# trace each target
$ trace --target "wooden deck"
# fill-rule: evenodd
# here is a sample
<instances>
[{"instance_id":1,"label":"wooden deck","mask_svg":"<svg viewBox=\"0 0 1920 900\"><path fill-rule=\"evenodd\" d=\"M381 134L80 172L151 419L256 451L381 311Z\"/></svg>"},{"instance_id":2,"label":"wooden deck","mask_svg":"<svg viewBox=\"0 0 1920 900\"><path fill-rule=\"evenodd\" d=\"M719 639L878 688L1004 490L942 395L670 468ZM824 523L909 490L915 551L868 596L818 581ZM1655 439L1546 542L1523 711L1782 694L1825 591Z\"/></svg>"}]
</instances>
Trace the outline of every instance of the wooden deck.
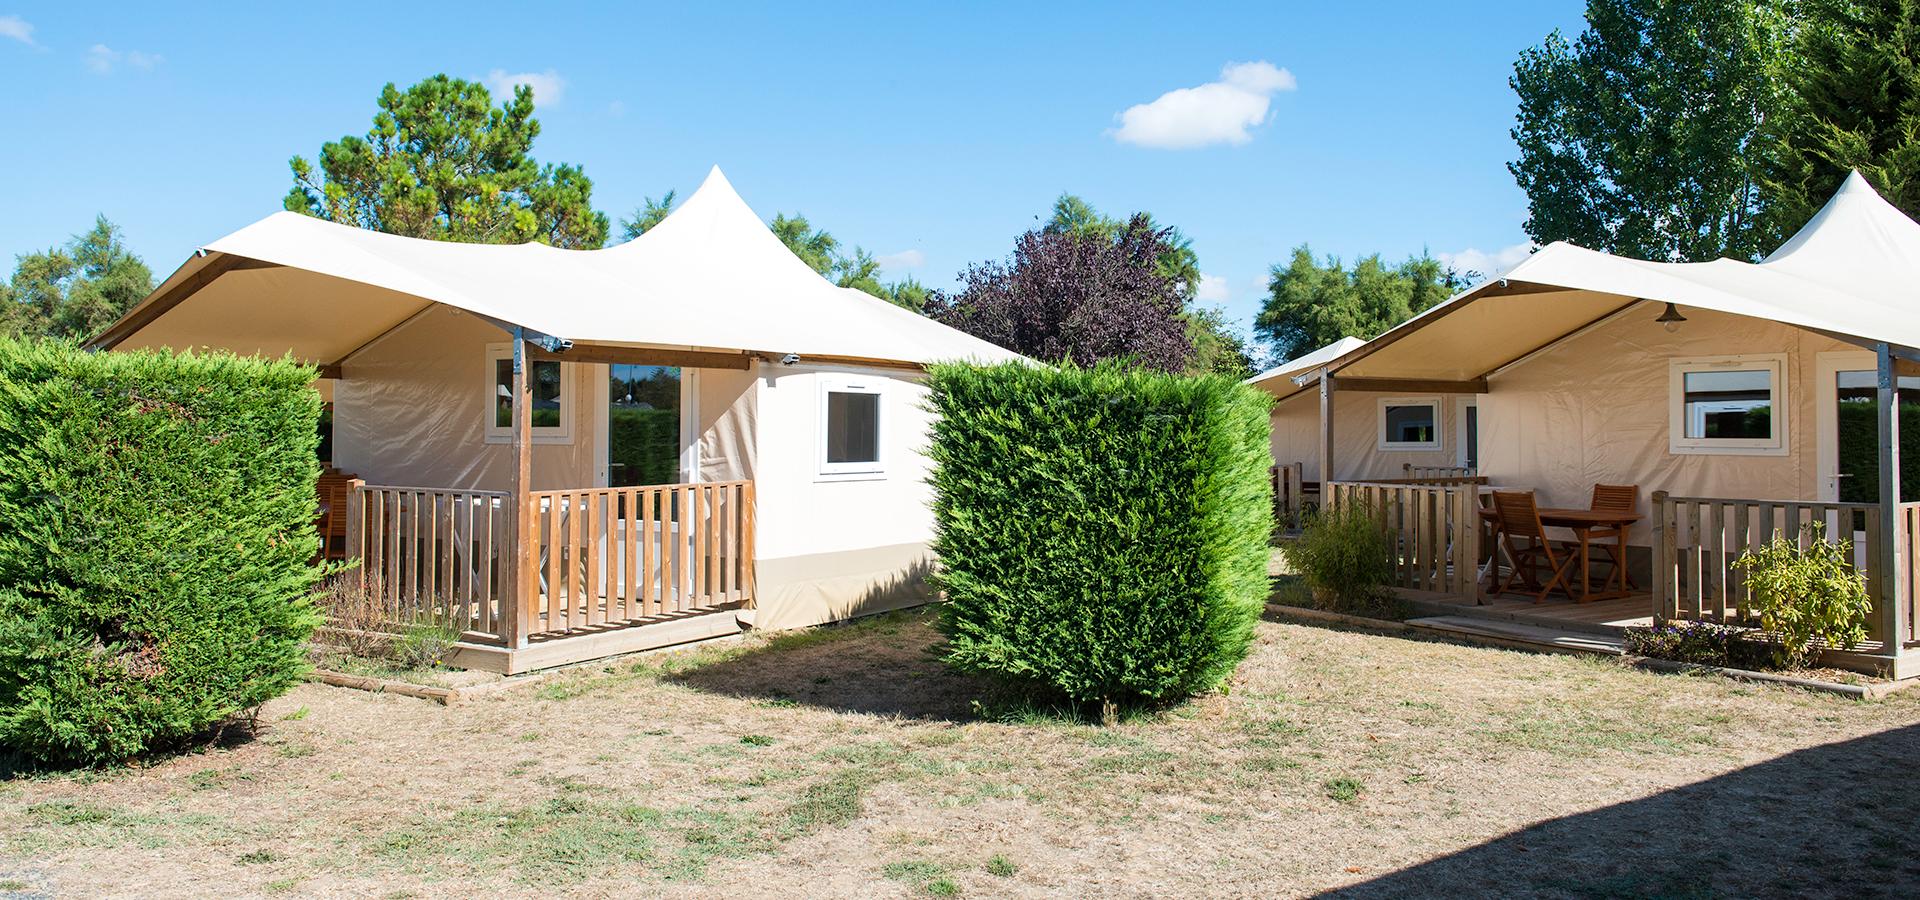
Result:
<instances>
[{"instance_id":1,"label":"wooden deck","mask_svg":"<svg viewBox=\"0 0 1920 900\"><path fill-rule=\"evenodd\" d=\"M1478 605L1470 598L1439 593L1406 591L1408 597L1420 611L1434 615L1456 615L1553 627L1602 635L1619 635L1629 626L1652 624L1652 600L1650 595L1642 593L1616 599L1579 603L1557 595L1535 604L1531 597L1513 594L1490 596Z\"/></svg>"}]
</instances>

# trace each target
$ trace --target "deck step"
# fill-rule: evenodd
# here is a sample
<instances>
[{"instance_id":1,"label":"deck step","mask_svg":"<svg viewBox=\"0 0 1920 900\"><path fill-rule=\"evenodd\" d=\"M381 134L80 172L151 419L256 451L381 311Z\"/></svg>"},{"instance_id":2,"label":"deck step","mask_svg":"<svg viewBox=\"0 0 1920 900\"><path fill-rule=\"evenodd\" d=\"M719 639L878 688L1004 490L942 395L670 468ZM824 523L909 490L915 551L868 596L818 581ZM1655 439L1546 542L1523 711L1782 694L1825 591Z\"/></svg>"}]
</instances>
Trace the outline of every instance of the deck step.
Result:
<instances>
[{"instance_id":1,"label":"deck step","mask_svg":"<svg viewBox=\"0 0 1920 900\"><path fill-rule=\"evenodd\" d=\"M1574 630L1465 616L1448 615L1413 619L1405 622L1410 627L1458 639L1556 651L1619 655L1623 652L1623 643L1619 637Z\"/></svg>"},{"instance_id":2,"label":"deck step","mask_svg":"<svg viewBox=\"0 0 1920 900\"><path fill-rule=\"evenodd\" d=\"M1506 606L1480 605L1452 598L1436 599L1413 597L1410 601L1416 612L1438 617L1460 617L1491 622L1513 623L1616 639L1624 635L1624 626L1615 623L1580 621L1572 617L1567 604Z\"/></svg>"}]
</instances>

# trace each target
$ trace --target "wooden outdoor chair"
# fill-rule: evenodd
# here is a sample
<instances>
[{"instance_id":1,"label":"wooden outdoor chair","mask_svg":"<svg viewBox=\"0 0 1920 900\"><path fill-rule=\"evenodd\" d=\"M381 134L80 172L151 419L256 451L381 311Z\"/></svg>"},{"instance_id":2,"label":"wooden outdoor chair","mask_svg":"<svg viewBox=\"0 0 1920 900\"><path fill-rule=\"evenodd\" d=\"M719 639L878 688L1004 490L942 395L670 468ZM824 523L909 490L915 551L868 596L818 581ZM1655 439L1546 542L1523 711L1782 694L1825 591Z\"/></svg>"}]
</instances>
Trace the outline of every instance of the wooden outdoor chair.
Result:
<instances>
[{"instance_id":1,"label":"wooden outdoor chair","mask_svg":"<svg viewBox=\"0 0 1920 900\"><path fill-rule=\"evenodd\" d=\"M1555 544L1544 534L1533 492L1494 491L1492 496L1500 531L1500 540L1512 565L1512 571L1494 593L1507 593L1518 580L1531 592L1537 590L1534 603L1543 602L1547 595L1557 588L1571 597L1572 591L1567 579L1577 559L1570 553L1556 554ZM1534 576L1535 570L1545 570L1549 575L1543 585Z\"/></svg>"},{"instance_id":2,"label":"wooden outdoor chair","mask_svg":"<svg viewBox=\"0 0 1920 900\"><path fill-rule=\"evenodd\" d=\"M1621 573L1622 583L1627 590L1638 590L1632 578L1620 537L1624 529L1616 527L1594 528L1588 533L1592 542L1607 552L1603 561L1609 563L1617 571ZM1638 485L1612 485L1595 483L1589 509L1599 511L1632 513L1637 509Z\"/></svg>"},{"instance_id":3,"label":"wooden outdoor chair","mask_svg":"<svg viewBox=\"0 0 1920 900\"><path fill-rule=\"evenodd\" d=\"M348 558L349 549L346 545L348 499L356 476L329 469L322 472L317 485L318 498L323 507L316 523L321 542L318 558L322 560L343 560Z\"/></svg>"}]
</instances>

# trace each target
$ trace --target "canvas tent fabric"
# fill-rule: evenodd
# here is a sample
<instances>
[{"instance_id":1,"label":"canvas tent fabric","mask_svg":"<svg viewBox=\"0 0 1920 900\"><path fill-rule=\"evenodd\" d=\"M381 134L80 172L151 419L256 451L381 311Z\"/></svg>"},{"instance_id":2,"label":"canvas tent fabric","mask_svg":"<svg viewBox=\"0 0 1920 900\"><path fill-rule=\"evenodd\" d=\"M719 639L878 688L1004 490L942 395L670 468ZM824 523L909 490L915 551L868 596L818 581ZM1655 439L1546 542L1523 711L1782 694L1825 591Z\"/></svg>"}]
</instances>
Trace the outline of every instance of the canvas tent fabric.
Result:
<instances>
[{"instance_id":1,"label":"canvas tent fabric","mask_svg":"<svg viewBox=\"0 0 1920 900\"><path fill-rule=\"evenodd\" d=\"M750 209L716 166L698 190L660 224L633 241L600 250L565 250L538 244L486 245L431 241L379 233L288 212L277 213L206 245L142 304L94 343L99 347L213 347L247 354L286 355L323 365L335 363L435 303L563 340L641 347L723 350L817 358L922 364L950 360L993 362L1021 359L1014 353L869 295L834 285L794 256ZM153 318L156 302L167 308Z\"/></svg>"},{"instance_id":2,"label":"canvas tent fabric","mask_svg":"<svg viewBox=\"0 0 1920 900\"><path fill-rule=\"evenodd\" d=\"M1262 388L1280 399L1304 389L1293 382L1293 378L1308 372L1349 353L1366 343L1363 339L1348 336L1283 363L1273 368L1246 379L1245 383Z\"/></svg>"},{"instance_id":3,"label":"canvas tent fabric","mask_svg":"<svg viewBox=\"0 0 1920 900\"><path fill-rule=\"evenodd\" d=\"M1758 264L1725 259L1702 263L1655 262L1619 257L1559 241L1541 249L1500 276L1464 292L1330 362L1330 369L1348 376L1462 380L1482 378L1534 352L1639 304L1664 302L1778 322L1863 343L1887 341L1911 359L1920 355L1920 226L1891 205L1855 171L1814 218L1776 252Z\"/></svg>"}]
</instances>

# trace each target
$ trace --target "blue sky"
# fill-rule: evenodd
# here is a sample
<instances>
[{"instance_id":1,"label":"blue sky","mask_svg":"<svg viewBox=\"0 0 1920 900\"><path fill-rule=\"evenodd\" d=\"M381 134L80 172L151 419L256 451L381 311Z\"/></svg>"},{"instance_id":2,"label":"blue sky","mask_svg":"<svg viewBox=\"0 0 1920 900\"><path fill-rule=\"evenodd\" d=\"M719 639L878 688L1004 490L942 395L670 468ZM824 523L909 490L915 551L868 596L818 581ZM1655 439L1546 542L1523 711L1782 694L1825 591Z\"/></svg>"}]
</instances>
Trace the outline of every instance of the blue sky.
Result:
<instances>
[{"instance_id":1,"label":"blue sky","mask_svg":"<svg viewBox=\"0 0 1920 900\"><path fill-rule=\"evenodd\" d=\"M1516 55L1555 28L1578 32L1582 2L1271 3L1190 5L947 4L783 5L652 9L561 3L431 12L425 4L196 5L0 3L0 71L8 136L0 140L0 252L9 257L55 245L105 212L162 278L200 245L277 210L290 182L287 159L369 126L380 85L444 73L478 79L536 75L540 160L579 163L595 181L595 204L617 217L670 187L687 193L717 163L762 216L795 211L933 286L949 286L967 262L1002 257L1061 191L1075 191L1112 215L1143 208L1190 235L1209 280L1204 295L1244 328L1260 306L1267 270L1302 242L1333 255L1497 254L1523 243L1524 198L1506 171L1515 101L1506 82Z\"/></svg>"}]
</instances>

